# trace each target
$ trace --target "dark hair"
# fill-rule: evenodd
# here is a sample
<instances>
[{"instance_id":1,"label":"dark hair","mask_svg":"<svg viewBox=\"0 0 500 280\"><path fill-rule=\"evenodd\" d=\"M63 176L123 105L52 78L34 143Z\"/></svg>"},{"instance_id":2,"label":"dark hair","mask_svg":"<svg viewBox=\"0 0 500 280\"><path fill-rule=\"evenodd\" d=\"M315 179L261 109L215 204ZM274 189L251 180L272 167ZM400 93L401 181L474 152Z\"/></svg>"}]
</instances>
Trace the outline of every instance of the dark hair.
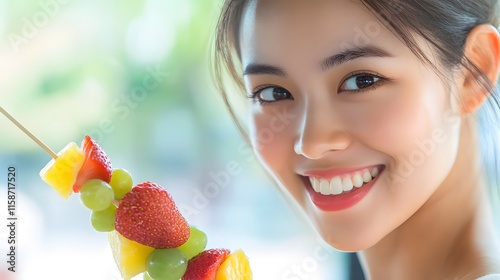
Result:
<instances>
[{"instance_id":1,"label":"dark hair","mask_svg":"<svg viewBox=\"0 0 500 280\"><path fill-rule=\"evenodd\" d=\"M486 104L481 109L479 113L483 141L490 145L480 147L487 150L482 154L491 162L489 173L495 177L495 181L499 183L500 165L496 161L500 160L500 151L497 137L494 130L499 128L500 120L500 98L491 81L464 55L465 45L469 32L475 27L482 24L489 24L495 27L499 26L499 0L493 0L360 0L367 8L407 46L418 58L432 67L442 77L446 77L443 70L448 70L460 65L473 74L479 84L491 93ZM238 119L229 99L224 78L227 73L242 93L244 89L241 72L241 63L239 53L239 30L241 18L246 5L252 0L226 0L223 5L216 32L213 71L215 82L232 117L244 137L248 140L248 135ZM419 37L424 38L437 54L441 67L435 66L416 42ZM486 132L491 132L488 137L484 137Z\"/></svg>"}]
</instances>

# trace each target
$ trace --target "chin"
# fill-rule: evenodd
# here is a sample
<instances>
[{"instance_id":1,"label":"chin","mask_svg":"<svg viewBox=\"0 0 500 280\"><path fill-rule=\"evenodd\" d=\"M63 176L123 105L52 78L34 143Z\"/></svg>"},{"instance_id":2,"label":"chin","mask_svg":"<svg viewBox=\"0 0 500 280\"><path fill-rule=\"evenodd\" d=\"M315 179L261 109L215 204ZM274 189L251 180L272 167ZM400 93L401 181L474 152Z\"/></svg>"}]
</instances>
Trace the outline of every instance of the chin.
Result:
<instances>
[{"instance_id":1,"label":"chin","mask_svg":"<svg viewBox=\"0 0 500 280\"><path fill-rule=\"evenodd\" d=\"M346 252L357 252L365 250L375 245L377 242L372 240L368 240L364 238L351 238L353 237L340 238L331 234L326 236L322 235L323 240L329 245L333 248L339 251Z\"/></svg>"},{"instance_id":2,"label":"chin","mask_svg":"<svg viewBox=\"0 0 500 280\"><path fill-rule=\"evenodd\" d=\"M381 228L371 230L365 227L358 228L350 227L346 224L343 226L329 222L322 221L321 223L314 223L313 226L320 237L329 245L336 250L344 252L357 252L362 251L374 246L384 238L383 233L377 231Z\"/></svg>"}]
</instances>

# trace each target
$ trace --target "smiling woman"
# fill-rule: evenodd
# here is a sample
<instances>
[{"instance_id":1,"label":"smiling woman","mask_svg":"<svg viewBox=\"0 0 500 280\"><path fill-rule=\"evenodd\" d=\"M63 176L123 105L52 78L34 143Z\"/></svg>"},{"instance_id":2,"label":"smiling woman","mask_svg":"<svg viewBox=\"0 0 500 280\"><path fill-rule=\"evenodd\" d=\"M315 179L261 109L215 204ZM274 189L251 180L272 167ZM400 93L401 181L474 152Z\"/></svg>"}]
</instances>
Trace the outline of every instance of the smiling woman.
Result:
<instances>
[{"instance_id":1,"label":"smiling woman","mask_svg":"<svg viewBox=\"0 0 500 280\"><path fill-rule=\"evenodd\" d=\"M493 221L488 186L498 187L499 181L488 181L487 170L498 170L498 166L491 166L481 155L484 139L496 144L489 153L495 163L499 161L497 137L499 120L499 102L495 88L500 68L500 37L494 26L498 25L498 2L493 0L470 1L340 0L226 0L222 11L217 32L214 70L221 92L231 114L248 139L256 155L282 192L302 210L325 241L337 250L358 252L367 279L478 279L486 275L500 280L500 245ZM223 81L226 70L248 98L248 118L244 126L239 122ZM271 123L281 111L293 116L283 129L262 141L261 132L272 130ZM485 123L483 116L490 116Z\"/></svg>"}]
</instances>

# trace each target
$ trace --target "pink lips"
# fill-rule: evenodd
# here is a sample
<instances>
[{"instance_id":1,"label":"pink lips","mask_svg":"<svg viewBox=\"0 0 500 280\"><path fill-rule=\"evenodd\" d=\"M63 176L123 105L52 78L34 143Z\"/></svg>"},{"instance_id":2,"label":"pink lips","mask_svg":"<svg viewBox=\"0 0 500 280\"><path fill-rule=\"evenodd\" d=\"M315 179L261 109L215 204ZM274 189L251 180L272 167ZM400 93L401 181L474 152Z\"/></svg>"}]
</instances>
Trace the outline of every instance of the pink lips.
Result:
<instances>
[{"instance_id":1,"label":"pink lips","mask_svg":"<svg viewBox=\"0 0 500 280\"><path fill-rule=\"evenodd\" d=\"M362 200L371 189L380 176L384 168L382 165L378 167L380 171L378 175L369 182L358 188L354 188L353 190L337 195L324 195L314 191L309 180L308 176L329 179L344 174L351 174L354 172L364 170L371 170L372 168L378 166L372 166L360 168L346 168L330 170L310 171L304 173L303 179L312 202L320 209L324 211L341 211L352 207Z\"/></svg>"}]
</instances>

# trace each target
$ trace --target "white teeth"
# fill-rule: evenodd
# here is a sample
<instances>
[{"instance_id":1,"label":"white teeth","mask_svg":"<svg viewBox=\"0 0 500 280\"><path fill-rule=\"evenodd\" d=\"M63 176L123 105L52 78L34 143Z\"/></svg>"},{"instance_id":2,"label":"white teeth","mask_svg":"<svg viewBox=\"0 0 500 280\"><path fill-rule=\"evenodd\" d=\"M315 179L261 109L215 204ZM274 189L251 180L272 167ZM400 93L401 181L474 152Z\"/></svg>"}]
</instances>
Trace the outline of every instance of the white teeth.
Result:
<instances>
[{"instance_id":1,"label":"white teeth","mask_svg":"<svg viewBox=\"0 0 500 280\"><path fill-rule=\"evenodd\" d=\"M343 191L342 183L340 177L337 176L333 178L330 183L330 188L331 194L341 194Z\"/></svg>"},{"instance_id":2,"label":"white teeth","mask_svg":"<svg viewBox=\"0 0 500 280\"><path fill-rule=\"evenodd\" d=\"M318 179L314 178L311 178L311 184L314 190L319 193L320 191L320 185Z\"/></svg>"},{"instance_id":3,"label":"white teeth","mask_svg":"<svg viewBox=\"0 0 500 280\"><path fill-rule=\"evenodd\" d=\"M363 184L363 180L360 174L358 173L356 173L352 178L353 185L358 188L362 186Z\"/></svg>"},{"instance_id":4,"label":"white teeth","mask_svg":"<svg viewBox=\"0 0 500 280\"><path fill-rule=\"evenodd\" d=\"M330 190L329 183L327 180L323 179L321 179L319 186L320 184L320 193L324 195L328 195L330 194Z\"/></svg>"},{"instance_id":5,"label":"white teeth","mask_svg":"<svg viewBox=\"0 0 500 280\"><path fill-rule=\"evenodd\" d=\"M324 195L337 195L346 192L351 191L354 187L359 188L370 181L377 176L380 172L378 168L374 167L371 171L365 170L346 176L342 180L339 175L334 177L329 180L328 179L320 178L309 177L311 185L315 192L320 193Z\"/></svg>"},{"instance_id":6,"label":"white teeth","mask_svg":"<svg viewBox=\"0 0 500 280\"><path fill-rule=\"evenodd\" d=\"M371 172L365 171L362 176L363 182L367 183L368 182L372 180L372 177L370 173Z\"/></svg>"},{"instance_id":7,"label":"white teeth","mask_svg":"<svg viewBox=\"0 0 500 280\"><path fill-rule=\"evenodd\" d=\"M344 191L349 191L353 189L353 183L350 177L345 177L342 181L343 192Z\"/></svg>"}]
</instances>

